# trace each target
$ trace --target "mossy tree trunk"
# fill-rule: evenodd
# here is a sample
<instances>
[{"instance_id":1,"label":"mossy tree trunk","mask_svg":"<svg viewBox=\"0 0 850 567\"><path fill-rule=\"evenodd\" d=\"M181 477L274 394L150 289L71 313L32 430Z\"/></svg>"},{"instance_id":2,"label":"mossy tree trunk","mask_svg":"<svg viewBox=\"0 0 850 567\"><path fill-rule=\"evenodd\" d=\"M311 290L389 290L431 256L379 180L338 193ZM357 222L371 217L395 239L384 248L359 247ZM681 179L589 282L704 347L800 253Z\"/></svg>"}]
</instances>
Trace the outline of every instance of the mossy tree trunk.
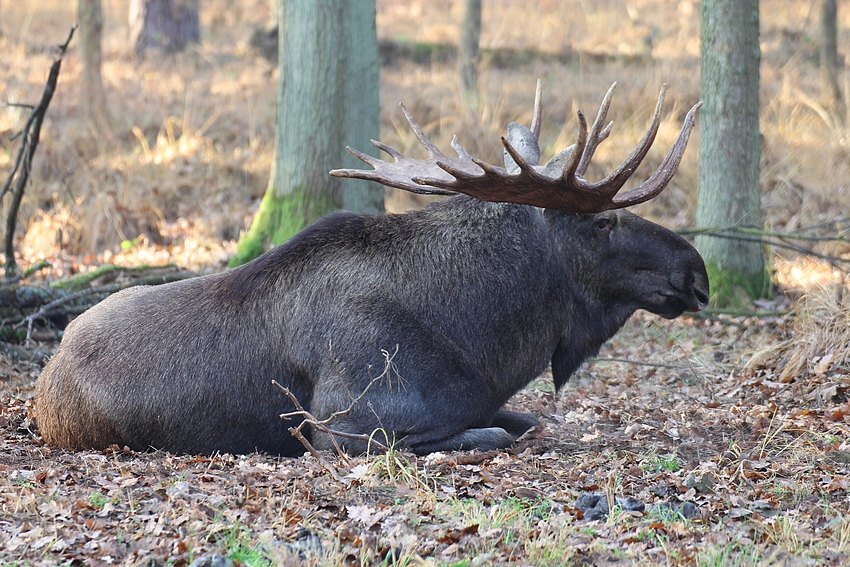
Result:
<instances>
[{"instance_id":1,"label":"mossy tree trunk","mask_svg":"<svg viewBox=\"0 0 850 567\"><path fill-rule=\"evenodd\" d=\"M700 113L699 195L696 220L700 227L761 226L759 171L760 149L759 114L759 13L758 0L703 0L700 4L701 30L701 70L700 91L704 105ZM764 249L760 243L703 235L696 238L696 246L704 258L708 270L714 303L719 306L739 306L769 292L770 277L766 270Z\"/></svg>"},{"instance_id":2,"label":"mossy tree trunk","mask_svg":"<svg viewBox=\"0 0 850 567\"><path fill-rule=\"evenodd\" d=\"M275 146L275 158L268 188L250 229L240 240L230 265L237 265L253 259L270 247L281 243L321 216L341 206L358 212L383 213L384 189L379 185L365 181L331 178L328 173L330 169L363 165L344 150L347 145L375 154L369 139L377 139L379 122L378 79L379 69L374 0L281 0L279 7L279 62L278 111Z\"/></svg>"},{"instance_id":3,"label":"mossy tree trunk","mask_svg":"<svg viewBox=\"0 0 850 567\"><path fill-rule=\"evenodd\" d=\"M93 124L100 136L108 137L110 126L102 77L102 57L101 42L103 23L103 16L101 0L78 0L78 17L82 59L81 94L81 105L86 116Z\"/></svg>"}]
</instances>

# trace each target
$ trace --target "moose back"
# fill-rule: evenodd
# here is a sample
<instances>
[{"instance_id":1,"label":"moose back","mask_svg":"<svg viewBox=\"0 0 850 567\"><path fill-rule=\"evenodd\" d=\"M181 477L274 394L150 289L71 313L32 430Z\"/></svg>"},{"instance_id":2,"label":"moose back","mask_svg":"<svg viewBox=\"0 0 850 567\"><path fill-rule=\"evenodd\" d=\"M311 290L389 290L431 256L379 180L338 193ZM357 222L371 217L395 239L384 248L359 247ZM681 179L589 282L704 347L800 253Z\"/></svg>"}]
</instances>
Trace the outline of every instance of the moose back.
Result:
<instances>
[{"instance_id":1,"label":"moose back","mask_svg":"<svg viewBox=\"0 0 850 567\"><path fill-rule=\"evenodd\" d=\"M46 443L73 449L97 449L116 444L138 450L159 449L177 453L254 452L297 456L304 448L287 430L294 424L278 417L293 404L272 386L272 380L284 385L318 420L350 408L331 423L334 430L365 435L380 429L400 447L422 454L439 450L504 448L539 421L531 415L502 409L503 403L552 364L555 386L560 388L586 357L591 356L640 308L670 318L705 307L709 296L704 263L693 247L677 235L622 209L658 195L676 170L695 119L697 105L688 114L679 137L654 176L633 190L616 194L649 149L658 127L663 91L647 134L624 164L601 182L589 183L582 176L597 145L609 135L610 125L603 127L611 95L610 90L589 133L581 113L578 142L539 167L539 88L531 130L513 122L504 143L506 168L483 164L453 142L459 158L443 156L408 114L411 126L430 156L418 161L376 141L394 160L385 162L354 151L375 170L334 170L333 175L361 177L420 193L466 193L402 215L371 216L340 212L326 216L285 243L244 266L222 273L154 287L130 288L107 299L69 324L60 348L37 380L35 413ZM338 442L349 453L366 450L362 440L339 438ZM313 431L313 441L320 449L333 447L327 435Z\"/></svg>"}]
</instances>

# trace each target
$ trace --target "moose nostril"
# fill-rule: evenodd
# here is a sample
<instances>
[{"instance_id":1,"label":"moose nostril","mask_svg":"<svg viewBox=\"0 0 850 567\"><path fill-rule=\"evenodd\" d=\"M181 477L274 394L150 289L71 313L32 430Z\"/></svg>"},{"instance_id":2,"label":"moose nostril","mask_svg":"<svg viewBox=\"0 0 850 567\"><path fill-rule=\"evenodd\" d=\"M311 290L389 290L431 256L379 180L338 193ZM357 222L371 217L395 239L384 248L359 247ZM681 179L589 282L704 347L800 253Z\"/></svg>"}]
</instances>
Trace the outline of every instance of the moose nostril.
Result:
<instances>
[{"instance_id":1,"label":"moose nostril","mask_svg":"<svg viewBox=\"0 0 850 567\"><path fill-rule=\"evenodd\" d=\"M695 288L694 291L697 299L700 305L700 308L703 308L707 306L709 302L709 298L707 293L701 289Z\"/></svg>"}]
</instances>

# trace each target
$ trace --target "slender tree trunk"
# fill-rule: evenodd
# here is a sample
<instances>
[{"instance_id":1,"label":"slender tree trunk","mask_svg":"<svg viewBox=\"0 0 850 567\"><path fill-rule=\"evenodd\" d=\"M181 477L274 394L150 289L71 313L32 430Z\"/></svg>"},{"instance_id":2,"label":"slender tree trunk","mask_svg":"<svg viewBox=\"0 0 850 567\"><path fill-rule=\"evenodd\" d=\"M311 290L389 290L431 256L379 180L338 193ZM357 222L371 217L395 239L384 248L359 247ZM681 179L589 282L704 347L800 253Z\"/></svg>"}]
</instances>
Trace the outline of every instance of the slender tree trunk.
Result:
<instances>
[{"instance_id":1,"label":"slender tree trunk","mask_svg":"<svg viewBox=\"0 0 850 567\"><path fill-rule=\"evenodd\" d=\"M103 19L101 0L78 0L78 17L82 59L82 74L81 105L85 114L93 123L98 132L108 136L110 129L110 121L108 115L101 70L102 62L101 39L102 35Z\"/></svg>"},{"instance_id":2,"label":"slender tree trunk","mask_svg":"<svg viewBox=\"0 0 850 567\"><path fill-rule=\"evenodd\" d=\"M702 36L701 41L701 95L704 105L700 113L700 152L697 224L702 227L750 226L761 227L759 172L760 152L759 109L759 15L758 0L702 0L700 7ZM765 269L764 250L760 243L706 236L697 237L696 246L705 259L711 283L713 297L717 305L740 305L769 291L770 278Z\"/></svg>"},{"instance_id":3,"label":"slender tree trunk","mask_svg":"<svg viewBox=\"0 0 850 567\"><path fill-rule=\"evenodd\" d=\"M136 54L141 55L150 48L158 48L168 53L182 51L190 44L200 42L200 31L198 9L198 0L130 0L130 18L131 36Z\"/></svg>"},{"instance_id":4,"label":"slender tree trunk","mask_svg":"<svg viewBox=\"0 0 850 567\"><path fill-rule=\"evenodd\" d=\"M820 69L822 96L829 105L834 105L841 102L841 93L838 80L839 60L837 46L837 0L821 0L820 27Z\"/></svg>"},{"instance_id":5,"label":"slender tree trunk","mask_svg":"<svg viewBox=\"0 0 850 567\"><path fill-rule=\"evenodd\" d=\"M376 26L376 8L374 0L348 0L344 5L345 60L343 70L344 76L342 98L338 107L344 119L344 134L338 148L341 158L336 168L359 168L363 163L345 150L345 146L357 148L374 155L378 153L370 141L379 138L380 116L379 86L380 64ZM340 185L342 208L351 211L374 214L381 214L385 212L383 187L373 182L353 179L342 179Z\"/></svg>"},{"instance_id":6,"label":"slender tree trunk","mask_svg":"<svg viewBox=\"0 0 850 567\"><path fill-rule=\"evenodd\" d=\"M461 32L461 39L459 47L459 72L462 86L466 94L474 93L477 89L478 69L480 58L480 45L482 0L464 0L464 13Z\"/></svg>"},{"instance_id":7,"label":"slender tree trunk","mask_svg":"<svg viewBox=\"0 0 850 567\"><path fill-rule=\"evenodd\" d=\"M348 157L344 146L369 147L368 140L378 138L378 58L374 0L281 0L279 18L279 60L278 111L275 146L275 158L269 186L249 231L241 239L230 265L236 265L254 258L271 246L281 243L321 216L343 205L359 212L383 212L383 190L379 185L367 182L348 184L327 175L331 169L356 165Z\"/></svg>"}]
</instances>

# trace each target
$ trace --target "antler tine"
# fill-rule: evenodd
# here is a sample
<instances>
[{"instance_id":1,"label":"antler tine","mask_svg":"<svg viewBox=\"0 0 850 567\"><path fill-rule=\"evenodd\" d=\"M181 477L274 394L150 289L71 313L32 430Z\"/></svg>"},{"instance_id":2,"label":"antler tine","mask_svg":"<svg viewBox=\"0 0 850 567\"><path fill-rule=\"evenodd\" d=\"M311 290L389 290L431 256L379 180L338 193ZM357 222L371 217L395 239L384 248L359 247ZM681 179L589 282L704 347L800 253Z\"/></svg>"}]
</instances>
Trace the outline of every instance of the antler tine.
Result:
<instances>
[{"instance_id":1,"label":"antler tine","mask_svg":"<svg viewBox=\"0 0 850 567\"><path fill-rule=\"evenodd\" d=\"M639 186L615 197L612 201L617 208L635 205L651 199L658 195L668 184L677 170L683 156L692 130L696 122L697 114L703 103L699 102L691 108L687 114L679 135L662 162L650 178Z\"/></svg>"},{"instance_id":2,"label":"antler tine","mask_svg":"<svg viewBox=\"0 0 850 567\"><path fill-rule=\"evenodd\" d=\"M331 175L337 177L362 179L376 182L419 194L452 196L455 192L428 186L420 186L415 181L405 178L390 170L389 166L394 165L349 147L345 147L351 154L375 168L374 170L347 169L337 169L330 171ZM376 143L380 147L395 157L397 164L404 165L411 160L391 147Z\"/></svg>"},{"instance_id":3,"label":"antler tine","mask_svg":"<svg viewBox=\"0 0 850 567\"><path fill-rule=\"evenodd\" d=\"M528 162L513 146L504 136L501 139L502 144L521 170L527 172L534 172L533 165Z\"/></svg>"},{"instance_id":4,"label":"antler tine","mask_svg":"<svg viewBox=\"0 0 850 567\"><path fill-rule=\"evenodd\" d=\"M472 174L467 170L456 167L449 163L438 161L434 163L439 169L448 173L455 178L453 181L449 182L436 178L432 178L421 176L414 178L413 181L422 185L442 187L451 187L456 185L460 185L471 180L479 180L484 177L496 178L505 173L504 169L485 162L477 158L469 156L471 161L483 171L485 175L480 173ZM465 191L459 190L457 191L462 193Z\"/></svg>"},{"instance_id":5,"label":"antler tine","mask_svg":"<svg viewBox=\"0 0 850 567\"><path fill-rule=\"evenodd\" d=\"M440 157L444 157L444 154L430 140L426 135L410 113L402 103L399 104L410 126L420 143L428 152L430 158Z\"/></svg>"},{"instance_id":6,"label":"antler tine","mask_svg":"<svg viewBox=\"0 0 850 567\"><path fill-rule=\"evenodd\" d=\"M334 176L367 179L416 193L450 195L459 192L486 201L515 203L555 209L575 213L592 213L633 205L650 199L659 193L670 180L681 160L700 105L694 106L688 114L678 138L655 173L642 185L621 195L616 194L647 154L658 131L666 86L661 89L651 122L635 150L613 173L600 182L590 183L582 177L596 148L611 132L611 122L603 127L611 101L614 84L605 96L590 133L583 112L577 111L579 125L575 147L558 153L546 166L539 168L521 156L513 144L503 139L505 150L518 166L519 170L510 172L503 168L488 164L472 156L453 138L452 145L459 157L447 157L430 141L405 107L401 107L414 133L431 156L427 159L414 159L381 142L375 142L376 146L391 156L394 161L385 161L350 149L352 154L373 167L374 171L344 169L331 171ZM531 134L539 136L542 103L538 84Z\"/></svg>"},{"instance_id":7,"label":"antler tine","mask_svg":"<svg viewBox=\"0 0 850 567\"><path fill-rule=\"evenodd\" d=\"M347 149L354 156L372 166L375 170L345 169L335 169L330 172L331 176L362 179L377 182L389 186L420 194L443 195L456 195L452 189L456 184L460 190L464 185L457 183L458 178L446 172L453 171L462 172L464 180L481 176L481 168L475 165L474 159L454 139L452 144L458 152L459 158L451 158L443 154L428 138L404 105L400 105L412 129L420 142L428 152L430 157L423 160L408 157L396 149L379 141L371 140L374 145L392 157L394 161L385 161L350 148ZM443 166L449 164L448 168Z\"/></svg>"},{"instance_id":8,"label":"antler tine","mask_svg":"<svg viewBox=\"0 0 850 567\"><path fill-rule=\"evenodd\" d=\"M362 161L374 167L381 162L381 160L370 155L359 151L349 146L346 146L346 150L351 154ZM375 140L371 140L372 143L394 157L398 154L397 150Z\"/></svg>"},{"instance_id":9,"label":"antler tine","mask_svg":"<svg viewBox=\"0 0 850 567\"><path fill-rule=\"evenodd\" d=\"M582 155L585 152L578 151L578 148L585 148L587 141L588 134L587 129L587 123L582 111L578 109L577 114L579 122L579 129L576 142L574 146L575 150L573 151L569 161L565 166L561 175L561 179L568 187L575 178L577 169L579 166Z\"/></svg>"},{"instance_id":10,"label":"antler tine","mask_svg":"<svg viewBox=\"0 0 850 567\"><path fill-rule=\"evenodd\" d=\"M540 79L538 79L536 88L534 108L530 131L534 134L535 138L539 140L539 138L542 122L542 84Z\"/></svg>"},{"instance_id":11,"label":"antler tine","mask_svg":"<svg viewBox=\"0 0 850 567\"><path fill-rule=\"evenodd\" d=\"M405 156L402 153L388 145L376 140L370 140L372 144L392 157L397 162ZM355 153L347 145L346 149L351 153L363 161L374 167L376 164L368 159L376 160L377 159L360 152ZM366 155L369 159L362 157Z\"/></svg>"},{"instance_id":12,"label":"antler tine","mask_svg":"<svg viewBox=\"0 0 850 567\"><path fill-rule=\"evenodd\" d=\"M454 135L451 142L451 145L461 159L472 159L472 157L459 143L456 135Z\"/></svg>"},{"instance_id":13,"label":"antler tine","mask_svg":"<svg viewBox=\"0 0 850 567\"><path fill-rule=\"evenodd\" d=\"M612 96L617 84L615 81L609 88L601 104L596 118L591 128L586 146L585 146L576 172L578 176L583 176L586 171L599 143L606 139L613 126L613 121L608 123L604 130L602 127L610 107Z\"/></svg>"},{"instance_id":14,"label":"antler tine","mask_svg":"<svg viewBox=\"0 0 850 567\"><path fill-rule=\"evenodd\" d=\"M638 167L647 154L653 143L658 130L667 86L663 83L657 102L651 122L644 135L636 147L617 169L601 181L592 184L587 188L613 195L616 194Z\"/></svg>"}]
</instances>

